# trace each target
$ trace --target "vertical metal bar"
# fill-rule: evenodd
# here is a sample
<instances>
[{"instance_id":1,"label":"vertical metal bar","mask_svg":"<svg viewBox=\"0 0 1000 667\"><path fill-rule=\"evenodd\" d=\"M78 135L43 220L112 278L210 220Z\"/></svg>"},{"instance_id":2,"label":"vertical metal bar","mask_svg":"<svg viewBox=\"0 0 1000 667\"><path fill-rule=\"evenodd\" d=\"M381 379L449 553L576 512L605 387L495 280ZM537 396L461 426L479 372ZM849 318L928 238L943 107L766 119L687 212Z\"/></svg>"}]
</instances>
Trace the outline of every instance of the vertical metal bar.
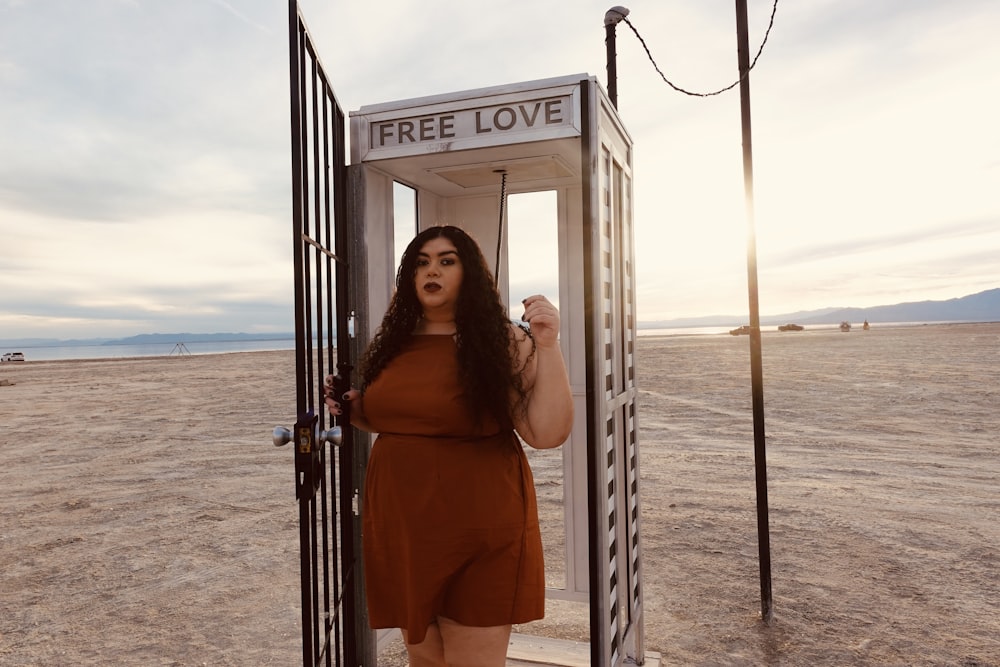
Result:
<instances>
[{"instance_id":1,"label":"vertical metal bar","mask_svg":"<svg viewBox=\"0 0 1000 667\"><path fill-rule=\"evenodd\" d=\"M323 342L325 301L324 266L325 256L319 247L314 247L311 269L315 274L313 278L315 294L312 303L314 305L313 334L310 338L310 345L315 345L316 349L310 360L309 394L310 404L320 417L320 424L323 424L322 397L314 395L322 381L324 350ZM320 159L320 137L319 132L321 117L319 106L321 97L317 87L317 63L312 46L310 43L311 69L312 89L311 112L313 129L312 136L312 149L314 216L309 234L321 246L323 242L322 225L325 210L321 203L321 176L326 163ZM325 108L325 98L321 99Z\"/></svg>"},{"instance_id":2,"label":"vertical metal bar","mask_svg":"<svg viewBox=\"0 0 1000 667\"><path fill-rule=\"evenodd\" d=\"M338 565L336 537L332 542L327 526L326 516L329 515L333 526L333 535L337 534L338 515L334 511L333 499L338 497L339 487L343 483L334 472L338 458L336 450L331 448L329 469L325 464L323 470L324 480L328 472L331 485L329 502L324 495L323 504L324 519L323 524L323 591L327 621L324 632L327 646L326 659L327 667L333 663L331 653L336 653L338 665L340 661L340 638L337 621L331 620L337 618L337 610L330 607L331 583L334 601L340 599L340 579ZM320 80L313 84L322 86L321 104L322 136L323 169L317 169L317 174L322 174L322 192L323 204L322 229L318 217L316 221L316 240L326 249L332 248L330 229L330 135L329 130L330 114L329 91L320 71ZM317 322L327 323L327 336L332 335L332 280L330 276L330 257L316 249L317 266L321 261L325 266L325 285L317 278L318 289L326 296L318 298ZM324 352L328 350L332 357L333 349L323 345L323 332L319 331L316 338L318 346L316 357L317 368L323 373ZM330 652L330 634L332 629L334 636L333 647L335 651Z\"/></svg>"},{"instance_id":3,"label":"vertical metal bar","mask_svg":"<svg viewBox=\"0 0 1000 667\"><path fill-rule=\"evenodd\" d=\"M311 577L309 591L311 598L312 617L310 626L313 650L313 663L320 657L322 648L320 628L320 605L318 581L318 574L319 560L317 556L318 543L316 525L317 527L317 507L315 487L311 487L312 495L309 501L310 513L310 539L309 546L311 567L310 571ZM321 467L317 473L324 475ZM320 447L322 443L317 442L315 446Z\"/></svg>"},{"instance_id":4,"label":"vertical metal bar","mask_svg":"<svg viewBox=\"0 0 1000 667\"><path fill-rule=\"evenodd\" d=\"M337 348L337 375L346 391L351 385L352 361L350 331L350 266L344 261L351 253L347 214L347 172L344 149L346 142L343 111L337 106L335 110L333 166L335 253L342 260L335 263L336 272ZM341 534L341 560L344 591L357 591L362 584L360 573L360 556L355 547L359 540L355 535L354 511L355 495L360 489L355 480L355 440L348 411L342 431L342 441L339 453L339 468L340 490L339 515ZM373 653L373 648L367 647L362 633L366 632L356 607L359 596L344 594L341 604L344 632L343 641L345 662L349 665L362 664L361 653Z\"/></svg>"},{"instance_id":5,"label":"vertical metal bar","mask_svg":"<svg viewBox=\"0 0 1000 667\"><path fill-rule=\"evenodd\" d=\"M313 236L318 225L320 209L317 191L319 166L318 161L316 69L317 65L307 33L303 29L303 57L308 59L310 84L308 90L310 97L305 115L308 134L305 149L311 153L312 180L310 189L307 194L313 194L313 201L311 207L308 195L305 199L305 218L304 231L308 236ZM315 408L315 386L313 368L313 349L316 333L314 326L316 321L315 312L319 305L319 295L313 293L313 278L312 273L313 263L307 259L305 263L305 274L303 280L307 290L304 318L308 329L306 344L308 349L306 385L310 410ZM313 251L317 265L320 257L319 249ZM303 77L307 71L304 62ZM309 141L310 137L312 145L310 150Z\"/></svg>"},{"instance_id":6,"label":"vertical metal bar","mask_svg":"<svg viewBox=\"0 0 1000 667\"><path fill-rule=\"evenodd\" d=\"M298 419L302 420L307 410L306 385L304 381L307 363L305 341L306 335L305 324L302 320L305 296L302 283L304 255L305 251L301 238L303 227L304 172L303 159L304 129L302 119L302 57L301 50L302 34L300 28L297 0L289 0L288 17L291 148L292 158L292 209L293 253L296 347L296 406ZM296 486L299 509L301 612L303 665L314 665L313 643L310 631L313 612L310 589L311 555L309 547L310 539L311 513L308 498L310 485L297 464L296 469Z\"/></svg>"},{"instance_id":7,"label":"vertical metal bar","mask_svg":"<svg viewBox=\"0 0 1000 667\"><path fill-rule=\"evenodd\" d=\"M319 546L321 567L317 564L316 570L322 574L322 617L320 617L317 605L317 643L320 648L319 656L325 658L326 665L330 665L330 656L328 636L329 632L329 618L331 618L329 581L330 565L330 557L329 553L330 537L327 518L330 504L330 497L336 489L328 491L327 443L320 441L320 464L318 468L318 473L321 477L320 488L320 496L317 503L319 507L318 511L321 529L320 538L317 542ZM319 596L320 579L316 578L314 583L317 597ZM330 451L329 457L331 462L335 459L334 451ZM331 484L335 485L335 481L331 479Z\"/></svg>"},{"instance_id":8,"label":"vertical metal bar","mask_svg":"<svg viewBox=\"0 0 1000 667\"><path fill-rule=\"evenodd\" d=\"M289 0L289 63L291 140L292 158L292 188L293 260L296 314L301 312L303 296L300 283L302 272L302 243L300 238L303 214L302 208L303 184L302 150L303 134L301 111L300 41L297 0ZM306 404L304 385L300 382L296 382L296 401L298 412L303 412ZM296 368L297 378L303 377L305 373L302 354L296 353ZM300 350L299 344L303 333L300 329L300 322L296 318L296 351Z\"/></svg>"},{"instance_id":9,"label":"vertical metal bar","mask_svg":"<svg viewBox=\"0 0 1000 667\"><path fill-rule=\"evenodd\" d=\"M748 29L746 0L736 0L738 49L743 147L743 163L746 211L748 230L747 256L748 294L750 314L750 350L757 509L761 604L762 621L769 624L773 618L768 510L762 362L756 254L751 123L750 106Z\"/></svg>"},{"instance_id":10,"label":"vertical metal bar","mask_svg":"<svg viewBox=\"0 0 1000 667\"><path fill-rule=\"evenodd\" d=\"M302 404L298 409L304 413L313 406L310 386L312 350L312 333L311 318L312 312L308 250L307 244L302 240L302 235L308 233L312 212L309 199L310 187L308 177L310 120L307 102L307 54L308 36L301 21L301 17L297 17L298 25L298 36L299 112L301 125L300 152L301 188L299 192L301 214L297 232L297 240L301 259L298 280L302 295L297 305L297 335L296 347L302 371L297 377L298 388L302 395Z\"/></svg>"},{"instance_id":11,"label":"vertical metal bar","mask_svg":"<svg viewBox=\"0 0 1000 667\"><path fill-rule=\"evenodd\" d=\"M330 515L333 526L333 536L328 544L331 551L327 576L332 578L333 598L336 603L332 618L338 619L328 625L327 634L332 633L337 665L341 664L342 656L346 658L342 644L342 637L345 618L342 612L344 583L342 547L338 547L337 535L342 535L344 519L342 501L345 478L339 471L343 464L343 449L331 450L329 472L333 485L330 503ZM339 190L336 181L339 176L338 167L331 161L342 148L336 137L336 126L331 137L331 112L335 123L339 122L340 116L328 82L320 69L320 79L317 83L322 86L323 152L323 175L324 247L334 250L336 241L335 223L336 213L331 202L331 194L335 202ZM336 332L333 318L340 312L335 302L343 288L333 277L337 264L326 254L327 274L326 316L328 327L329 370L332 371L333 353L333 337Z\"/></svg>"},{"instance_id":12,"label":"vertical metal bar","mask_svg":"<svg viewBox=\"0 0 1000 667\"><path fill-rule=\"evenodd\" d=\"M319 474L319 495L315 520L318 524L319 533L315 541L317 552L312 585L316 612L314 623L317 658L322 657L328 665L330 660L328 632L330 614L329 549L330 542L329 517L329 502L326 449L328 444L323 441L316 444L320 451ZM322 172L324 164L321 159L319 98L325 91L320 89L318 72L319 66L314 48L307 36L305 44L310 63L309 110L311 121L312 213L307 233L318 242L322 242L321 227L323 215L322 199ZM310 284L316 289L307 303L309 309L308 318L311 327L309 339L310 355L309 363L310 373L307 379L311 406L317 384L313 370L315 362L317 372L322 373L322 345L324 297L322 264L325 256L318 247L313 250L314 262L309 264L310 270L315 263L315 277L309 274ZM313 344L319 348L313 353Z\"/></svg>"},{"instance_id":13,"label":"vertical metal bar","mask_svg":"<svg viewBox=\"0 0 1000 667\"><path fill-rule=\"evenodd\" d=\"M334 247L335 237L332 225L331 188L337 188L333 183L337 176L336 166L331 164L330 143L334 141L334 154L339 144L330 137L330 117L331 111L334 119L340 118L335 100L331 105L332 95L324 79L324 92L322 109L323 121L324 195L324 222L323 237L320 241L324 248L330 249ZM334 279L334 260L328 255L324 255L326 274L326 338L325 345L327 353L324 375L334 375L334 345L336 332L335 319L337 308L333 307L331 300L339 288ZM329 544L332 552L328 563L325 567L328 576L332 576L333 600L340 600L342 587L342 563L335 537ZM331 448L330 464L328 470L332 482L331 505L334 497L339 499L344 480L336 471L342 455L335 449ZM333 617L342 619L331 624L334 631L334 647L338 666L342 653L340 642L340 624L344 621L335 609ZM339 522L344 521L339 511L334 516L334 535L338 534Z\"/></svg>"},{"instance_id":14,"label":"vertical metal bar","mask_svg":"<svg viewBox=\"0 0 1000 667\"><path fill-rule=\"evenodd\" d=\"M334 473L338 456L335 448L329 447L329 466L324 462L324 479L330 479L329 500L325 496L323 501L324 513L323 536L324 549L323 558L325 611L327 620L325 629L326 641L328 645L326 665L331 664L329 635L332 627L337 627L333 619L337 617L336 601L339 597L339 578L337 574L337 518L334 501L337 496L340 481ZM317 263L323 262L325 270L322 276L317 277L318 288L325 295L318 300L317 317L321 329L317 335L317 368L321 376L325 373L324 362L326 352L333 353L324 343L322 326L326 325L326 336L331 335L329 322L331 315L332 288L329 275L330 269L328 255L317 251ZM325 89L322 101L323 137L323 230L317 221L317 239L324 248L329 248L329 189L327 131L327 99ZM334 654L339 656L339 645L334 637ZM332 527L328 529L328 523L332 523ZM331 609L331 598L334 602Z\"/></svg>"},{"instance_id":15,"label":"vertical metal bar","mask_svg":"<svg viewBox=\"0 0 1000 667\"><path fill-rule=\"evenodd\" d=\"M308 549L311 513L311 504L301 497L298 502L299 506L300 541L300 570L301 600L302 608L301 612L302 632L303 664L310 665L314 664L313 654L313 645L310 631L312 620L312 613L311 598L308 593L309 589L311 565L310 553Z\"/></svg>"},{"instance_id":16,"label":"vertical metal bar","mask_svg":"<svg viewBox=\"0 0 1000 667\"><path fill-rule=\"evenodd\" d=\"M319 562L318 553L320 546L317 526L325 513L323 505L317 507L316 486L322 487L325 478L323 468L315 469L317 462L313 461L312 474L320 477L310 485L310 541L308 546L311 560L309 593L311 597L311 629L314 660L320 658L322 649L321 618L321 601L319 587ZM303 140L303 154L310 157L315 172L315 148L310 152L309 138L315 138L315 60L311 56L308 34L299 16L301 47L300 71L303 82L301 90L303 94L303 121L306 135ZM303 344L305 351L304 365L307 374L299 381L303 383L310 411L314 405L313 370L313 344L315 333L313 328L314 294L312 287L312 265L303 241L304 255L302 282L304 292L303 309L299 314L305 333ZM315 175L310 183L307 175L310 161L307 157L303 164L306 184L303 194L303 233L309 236L314 219L317 214L315 206L311 206L309 195L315 190ZM322 449L323 443L318 441L315 446Z\"/></svg>"}]
</instances>

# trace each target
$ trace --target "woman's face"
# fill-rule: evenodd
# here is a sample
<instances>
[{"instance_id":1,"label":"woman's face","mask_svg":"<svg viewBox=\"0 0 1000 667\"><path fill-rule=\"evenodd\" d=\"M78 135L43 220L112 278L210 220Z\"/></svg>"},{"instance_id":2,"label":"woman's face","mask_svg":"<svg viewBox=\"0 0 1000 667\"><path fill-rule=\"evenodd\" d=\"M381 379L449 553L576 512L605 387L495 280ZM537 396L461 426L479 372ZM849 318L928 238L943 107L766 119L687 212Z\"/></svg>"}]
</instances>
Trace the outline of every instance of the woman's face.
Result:
<instances>
[{"instance_id":1,"label":"woman's face","mask_svg":"<svg viewBox=\"0 0 1000 667\"><path fill-rule=\"evenodd\" d=\"M436 312L453 312L458 299L463 277L463 269L456 247L448 238L442 236L428 240L419 251L414 279L417 297L426 315Z\"/></svg>"}]
</instances>

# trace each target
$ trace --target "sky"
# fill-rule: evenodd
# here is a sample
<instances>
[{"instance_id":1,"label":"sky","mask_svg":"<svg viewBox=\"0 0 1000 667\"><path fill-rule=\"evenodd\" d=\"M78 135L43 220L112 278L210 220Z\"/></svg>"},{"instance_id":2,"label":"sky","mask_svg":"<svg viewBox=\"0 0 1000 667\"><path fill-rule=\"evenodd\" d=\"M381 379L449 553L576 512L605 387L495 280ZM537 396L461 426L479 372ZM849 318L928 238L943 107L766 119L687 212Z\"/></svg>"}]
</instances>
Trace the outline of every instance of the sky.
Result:
<instances>
[{"instance_id":1,"label":"sky","mask_svg":"<svg viewBox=\"0 0 1000 667\"><path fill-rule=\"evenodd\" d=\"M0 339L113 337L155 332L292 331L291 220L286 1L270 0L0 0ZM779 0L773 27L750 79L756 252L761 315L956 297L1000 286L1000 45L1000 4L993 0L807 0ZM617 28L618 109L634 142L634 205L639 321L747 313L748 220L744 197L739 91L706 97L683 95L663 82L629 25ZM587 72L607 86L604 16L612 4L590 0L508 0L504 2L375 0L367 3L303 0L300 4L341 104L347 112L368 104ZM707 94L737 79L736 3L720 0L633 0L628 17L668 79L681 88ZM771 16L773 0L748 0L750 54L757 52Z\"/></svg>"}]
</instances>

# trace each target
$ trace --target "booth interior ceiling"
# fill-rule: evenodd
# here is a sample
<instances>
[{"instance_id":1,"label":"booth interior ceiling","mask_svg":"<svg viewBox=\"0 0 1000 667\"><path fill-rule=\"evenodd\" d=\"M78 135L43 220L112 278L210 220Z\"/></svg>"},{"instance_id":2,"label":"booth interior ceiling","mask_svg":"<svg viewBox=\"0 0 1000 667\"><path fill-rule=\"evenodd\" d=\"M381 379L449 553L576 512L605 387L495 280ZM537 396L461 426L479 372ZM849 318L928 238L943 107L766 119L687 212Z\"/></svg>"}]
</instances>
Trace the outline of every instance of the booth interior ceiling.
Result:
<instances>
[{"instance_id":1,"label":"booth interior ceiling","mask_svg":"<svg viewBox=\"0 0 1000 667\"><path fill-rule=\"evenodd\" d=\"M541 180L572 177L576 175L572 167L558 155L541 155L541 156L495 162L442 167L429 169L430 172L464 188L481 187L496 184L498 180L497 173L501 171L506 172L507 183L531 183Z\"/></svg>"}]
</instances>

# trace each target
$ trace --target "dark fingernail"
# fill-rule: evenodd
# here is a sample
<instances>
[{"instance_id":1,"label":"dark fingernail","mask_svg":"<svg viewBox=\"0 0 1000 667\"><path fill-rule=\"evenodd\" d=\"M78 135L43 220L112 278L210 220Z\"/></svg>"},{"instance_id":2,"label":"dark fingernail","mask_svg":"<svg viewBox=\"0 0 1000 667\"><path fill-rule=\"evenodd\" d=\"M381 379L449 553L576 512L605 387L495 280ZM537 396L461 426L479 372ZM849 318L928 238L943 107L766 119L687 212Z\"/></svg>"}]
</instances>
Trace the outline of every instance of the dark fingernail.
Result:
<instances>
[{"instance_id":1,"label":"dark fingernail","mask_svg":"<svg viewBox=\"0 0 1000 667\"><path fill-rule=\"evenodd\" d=\"M349 395L346 393L341 397L345 400L347 400L349 399Z\"/></svg>"}]
</instances>

